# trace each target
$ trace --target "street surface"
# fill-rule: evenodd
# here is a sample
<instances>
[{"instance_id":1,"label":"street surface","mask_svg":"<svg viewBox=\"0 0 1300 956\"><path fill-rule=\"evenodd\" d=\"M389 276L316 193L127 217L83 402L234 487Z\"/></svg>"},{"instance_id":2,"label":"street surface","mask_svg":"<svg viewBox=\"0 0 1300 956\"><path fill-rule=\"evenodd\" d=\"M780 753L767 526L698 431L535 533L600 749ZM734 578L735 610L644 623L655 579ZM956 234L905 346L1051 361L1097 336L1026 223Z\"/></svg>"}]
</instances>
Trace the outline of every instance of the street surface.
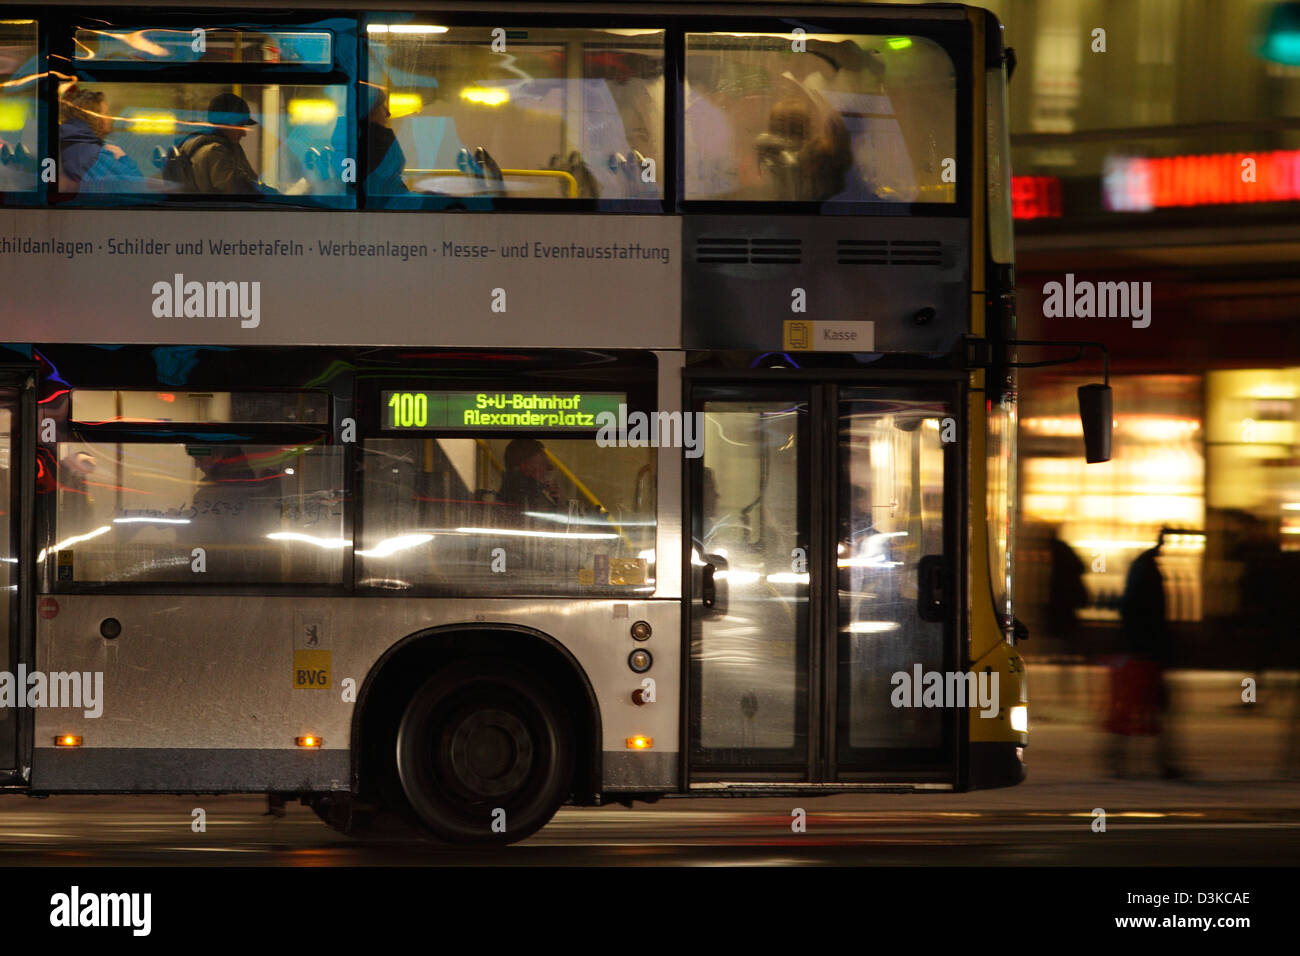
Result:
<instances>
[{"instance_id":1,"label":"street surface","mask_svg":"<svg viewBox=\"0 0 1300 956\"><path fill-rule=\"evenodd\" d=\"M330 831L308 808L292 802L283 817L268 816L265 798L241 796L6 797L0 800L0 865L391 865L905 865L1234 866L1293 865L1300 860L1300 783L1279 777L1278 759L1288 724L1261 711L1227 708L1185 717L1178 723L1190 780L1165 782L1133 760L1134 779L1111 780L1097 757L1103 740L1092 720L1061 706L1065 721L1043 720L1031 727L1030 779L1017 788L961 794L859 794L801 798L674 798L632 807L564 808L543 831L517 846L488 850L447 848L399 833L358 841ZM206 810L206 833L191 831L192 809ZM806 833L791 830L794 808L807 811ZM1093 810L1106 811L1106 832L1093 832Z\"/></svg>"}]
</instances>

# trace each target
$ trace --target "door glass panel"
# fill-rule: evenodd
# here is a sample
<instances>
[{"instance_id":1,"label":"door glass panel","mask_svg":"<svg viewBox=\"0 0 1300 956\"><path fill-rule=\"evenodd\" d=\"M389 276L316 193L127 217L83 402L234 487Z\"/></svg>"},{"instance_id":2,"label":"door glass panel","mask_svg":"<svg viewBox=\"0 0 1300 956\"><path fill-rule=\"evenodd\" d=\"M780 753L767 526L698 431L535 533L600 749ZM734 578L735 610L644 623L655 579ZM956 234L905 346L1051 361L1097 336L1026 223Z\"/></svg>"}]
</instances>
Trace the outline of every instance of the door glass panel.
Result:
<instances>
[{"instance_id":1,"label":"door glass panel","mask_svg":"<svg viewBox=\"0 0 1300 956\"><path fill-rule=\"evenodd\" d=\"M894 675L902 671L912 682L919 664L922 674L946 669L945 623L922 620L919 612L921 558L944 555L944 451L944 428L955 429L949 404L931 400L890 398L841 402L839 423L838 658L838 759L841 769L934 761L945 740L952 712L939 707L914 706L910 693L904 706L894 706Z\"/></svg>"},{"instance_id":2,"label":"door glass panel","mask_svg":"<svg viewBox=\"0 0 1300 956\"><path fill-rule=\"evenodd\" d=\"M704 767L805 768L808 739L806 706L808 617L806 506L807 475L801 445L806 429L807 403L791 401L756 402L711 401L704 403L705 439L702 469L697 477L698 522L694 533L695 619L692 653L695 675L694 744ZM703 580L711 571L718 598L712 609L702 606Z\"/></svg>"}]
</instances>

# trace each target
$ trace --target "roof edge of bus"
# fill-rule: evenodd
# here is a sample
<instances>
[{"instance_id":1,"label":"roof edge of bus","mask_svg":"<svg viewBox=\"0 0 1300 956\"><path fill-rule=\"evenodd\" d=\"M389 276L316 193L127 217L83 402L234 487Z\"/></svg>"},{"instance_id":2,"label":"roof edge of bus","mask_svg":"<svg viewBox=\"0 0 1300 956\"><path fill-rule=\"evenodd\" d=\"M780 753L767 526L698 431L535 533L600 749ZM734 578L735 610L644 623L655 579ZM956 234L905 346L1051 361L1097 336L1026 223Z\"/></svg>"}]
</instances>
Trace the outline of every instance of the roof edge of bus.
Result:
<instances>
[{"instance_id":1,"label":"roof edge of bus","mask_svg":"<svg viewBox=\"0 0 1300 956\"><path fill-rule=\"evenodd\" d=\"M632 16L659 13L733 14L745 8L762 7L766 16L803 16L825 14L840 16L864 15L894 19L955 19L964 17L964 11L975 5L959 3L906 4L883 2L793 3L787 0L653 0L643 3L636 0L619 0L620 11ZM376 12L483 13L486 4L471 0L424 0L393 0L386 2L359 0L316 0L306 5L288 0L259 0L258 4L214 1L179 10L174 0L132 0L128 5L104 0L43 0L41 9L112 7L128 12L161 9L169 14L187 16L229 13L254 13L261 10L294 11L307 18L314 13L365 13L370 8ZM491 12L510 13L542 9L548 14L581 14L609 4L601 0L563 0L556 2L541 0L504 0L490 5ZM30 6L8 0L0 0L0 9Z\"/></svg>"}]
</instances>

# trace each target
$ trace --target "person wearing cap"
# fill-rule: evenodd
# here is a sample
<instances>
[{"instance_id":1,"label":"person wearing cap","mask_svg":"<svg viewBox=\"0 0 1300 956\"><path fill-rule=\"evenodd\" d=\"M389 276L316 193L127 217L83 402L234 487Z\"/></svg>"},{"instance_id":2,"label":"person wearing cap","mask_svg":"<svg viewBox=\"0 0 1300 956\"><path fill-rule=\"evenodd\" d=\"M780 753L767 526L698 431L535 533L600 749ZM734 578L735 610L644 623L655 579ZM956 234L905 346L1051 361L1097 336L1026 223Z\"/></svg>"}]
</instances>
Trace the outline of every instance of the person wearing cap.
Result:
<instances>
[{"instance_id":1,"label":"person wearing cap","mask_svg":"<svg viewBox=\"0 0 1300 956\"><path fill-rule=\"evenodd\" d=\"M249 105L235 93L220 93L209 102L207 113L209 130L188 136L178 146L181 174L178 178L193 192L249 195L272 193L276 191L261 184L240 143L250 128L259 125L251 117Z\"/></svg>"},{"instance_id":2,"label":"person wearing cap","mask_svg":"<svg viewBox=\"0 0 1300 956\"><path fill-rule=\"evenodd\" d=\"M532 438L516 438L509 443L505 451L505 474L496 498L499 503L514 505L524 512L533 511L554 511L557 507L557 498L546 482L551 470L551 464L542 443Z\"/></svg>"}]
</instances>

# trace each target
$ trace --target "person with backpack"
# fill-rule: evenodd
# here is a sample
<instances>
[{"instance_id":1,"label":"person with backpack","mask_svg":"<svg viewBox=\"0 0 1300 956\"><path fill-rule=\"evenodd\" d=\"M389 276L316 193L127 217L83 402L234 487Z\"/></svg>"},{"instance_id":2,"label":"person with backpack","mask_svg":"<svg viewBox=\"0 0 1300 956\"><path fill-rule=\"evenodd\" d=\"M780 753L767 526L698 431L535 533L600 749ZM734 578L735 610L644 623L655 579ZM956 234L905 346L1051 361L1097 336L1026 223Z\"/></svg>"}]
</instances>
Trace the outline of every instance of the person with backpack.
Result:
<instances>
[{"instance_id":1,"label":"person with backpack","mask_svg":"<svg viewBox=\"0 0 1300 956\"><path fill-rule=\"evenodd\" d=\"M276 190L261 184L240 143L251 127L258 125L251 117L248 104L235 93L221 93L210 101L207 113L209 130L192 134L180 141L164 169L164 178L181 185L186 192L243 195L275 194Z\"/></svg>"}]
</instances>

